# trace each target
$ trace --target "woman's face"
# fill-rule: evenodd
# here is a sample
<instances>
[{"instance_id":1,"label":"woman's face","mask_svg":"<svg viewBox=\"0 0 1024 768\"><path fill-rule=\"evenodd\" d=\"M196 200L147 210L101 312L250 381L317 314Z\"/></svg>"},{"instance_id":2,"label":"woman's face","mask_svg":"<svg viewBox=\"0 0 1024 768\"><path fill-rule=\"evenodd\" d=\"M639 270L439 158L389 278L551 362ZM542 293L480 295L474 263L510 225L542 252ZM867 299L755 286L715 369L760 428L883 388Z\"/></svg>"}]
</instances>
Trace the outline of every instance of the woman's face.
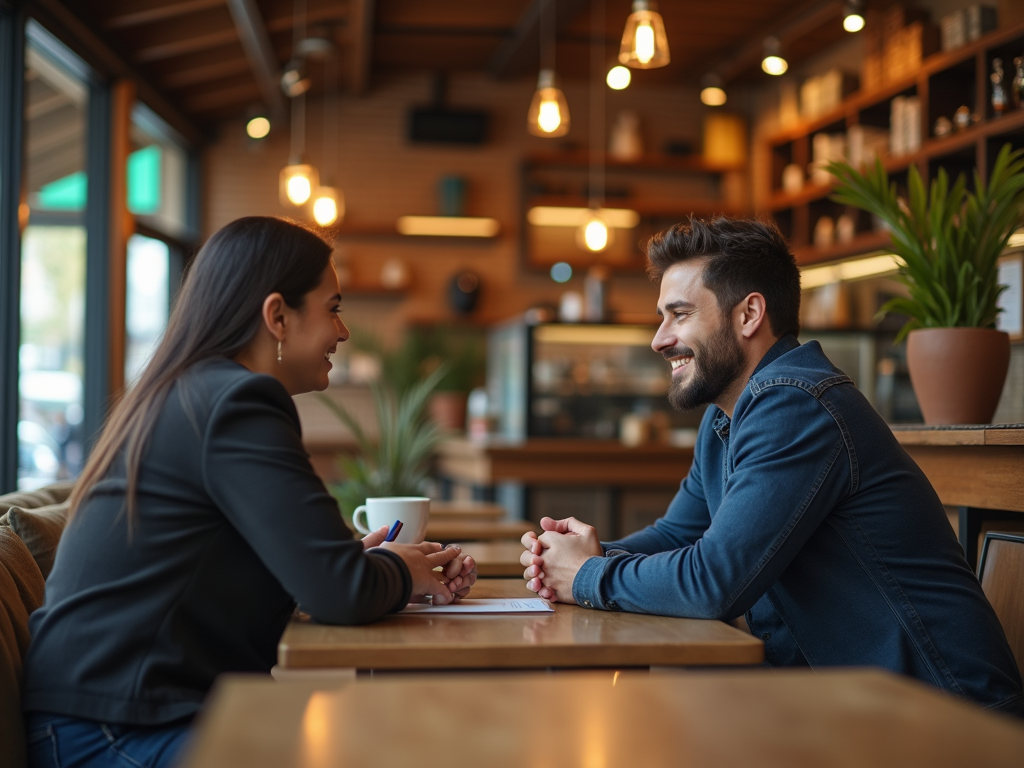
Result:
<instances>
[{"instance_id":1,"label":"woman's face","mask_svg":"<svg viewBox=\"0 0 1024 768\"><path fill-rule=\"evenodd\" d=\"M306 294L303 306L298 310L292 310L281 352L281 363L290 394L325 390L328 386L328 376L332 366L328 357L336 351L338 343L346 341L350 333L339 317L341 296L337 275L333 263L328 263L316 288Z\"/></svg>"}]
</instances>

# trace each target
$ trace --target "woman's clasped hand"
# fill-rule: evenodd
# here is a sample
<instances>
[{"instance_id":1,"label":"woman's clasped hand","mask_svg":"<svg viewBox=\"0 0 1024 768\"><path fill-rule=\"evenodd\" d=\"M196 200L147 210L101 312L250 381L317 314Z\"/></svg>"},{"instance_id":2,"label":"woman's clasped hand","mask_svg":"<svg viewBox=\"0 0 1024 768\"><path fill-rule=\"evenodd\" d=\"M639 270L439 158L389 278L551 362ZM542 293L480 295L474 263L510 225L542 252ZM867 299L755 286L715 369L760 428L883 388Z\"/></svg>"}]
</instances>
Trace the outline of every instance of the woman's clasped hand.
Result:
<instances>
[{"instance_id":1,"label":"woman's clasped hand","mask_svg":"<svg viewBox=\"0 0 1024 768\"><path fill-rule=\"evenodd\" d=\"M429 597L434 604L443 605L455 602L468 595L477 578L476 564L472 557L463 553L458 545L443 546L436 542L424 542L420 544L401 544L385 541L389 526L384 526L362 538L364 549L379 547L389 550L401 558L409 570L412 580L412 600Z\"/></svg>"}]
</instances>

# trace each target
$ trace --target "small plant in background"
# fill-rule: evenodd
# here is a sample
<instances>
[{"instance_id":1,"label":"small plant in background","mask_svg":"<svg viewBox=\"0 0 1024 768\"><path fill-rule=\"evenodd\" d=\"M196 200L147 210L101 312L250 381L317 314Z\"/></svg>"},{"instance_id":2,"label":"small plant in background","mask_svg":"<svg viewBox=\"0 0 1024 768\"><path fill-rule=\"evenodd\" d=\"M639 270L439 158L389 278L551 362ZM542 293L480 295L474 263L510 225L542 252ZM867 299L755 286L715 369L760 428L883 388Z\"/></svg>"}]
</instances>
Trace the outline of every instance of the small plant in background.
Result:
<instances>
[{"instance_id":1,"label":"small plant in background","mask_svg":"<svg viewBox=\"0 0 1024 768\"><path fill-rule=\"evenodd\" d=\"M320 399L350 430L358 446L358 455L338 459L346 479L328 486L350 527L353 511L369 497L400 496L418 496L424 494L432 453L443 434L426 416L426 404L449 368L442 364L433 373L401 390L379 382L371 385L378 430L377 440L370 439L360 423L344 406L321 394Z\"/></svg>"},{"instance_id":2,"label":"small plant in background","mask_svg":"<svg viewBox=\"0 0 1024 768\"><path fill-rule=\"evenodd\" d=\"M910 296L893 298L882 307L879 313L900 312L910 318L900 331L897 343L914 329L964 327L995 328L999 310L998 299L1004 288L998 284L998 259L1013 232L1024 222L1024 150L1012 151L1008 143L1000 151L986 187L975 170L974 191L968 191L962 174L950 188L948 173L941 167L928 193L914 164L908 170L908 200L899 197L880 161L862 174L843 162L832 162L827 168L839 181L832 200L866 210L880 218L890 228L893 252L904 261L897 278L907 286Z\"/></svg>"}]
</instances>

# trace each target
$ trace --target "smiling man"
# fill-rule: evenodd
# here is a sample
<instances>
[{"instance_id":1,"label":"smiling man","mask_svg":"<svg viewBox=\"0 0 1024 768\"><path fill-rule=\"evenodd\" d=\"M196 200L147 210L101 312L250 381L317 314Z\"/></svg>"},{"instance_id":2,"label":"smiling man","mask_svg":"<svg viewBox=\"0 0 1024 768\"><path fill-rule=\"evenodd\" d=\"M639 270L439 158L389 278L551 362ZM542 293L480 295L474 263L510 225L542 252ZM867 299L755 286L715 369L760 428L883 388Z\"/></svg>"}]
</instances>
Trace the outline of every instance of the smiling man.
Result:
<instances>
[{"instance_id":1,"label":"smiling man","mask_svg":"<svg viewBox=\"0 0 1024 768\"><path fill-rule=\"evenodd\" d=\"M522 561L529 588L548 598L598 609L729 620L743 615L753 634L763 639L768 666L876 666L907 674L985 706L1024 717L1020 676L1000 624L968 565L934 490L848 376L830 364L817 342L798 343L800 280L793 256L775 226L753 220L691 220L655 236L648 245L649 275L660 282L658 312L663 319L651 346L671 365L670 403L681 410L711 403L701 423L692 467L664 516L651 526L614 543L600 543L594 529L574 519L542 521L542 536L525 535Z\"/></svg>"}]
</instances>

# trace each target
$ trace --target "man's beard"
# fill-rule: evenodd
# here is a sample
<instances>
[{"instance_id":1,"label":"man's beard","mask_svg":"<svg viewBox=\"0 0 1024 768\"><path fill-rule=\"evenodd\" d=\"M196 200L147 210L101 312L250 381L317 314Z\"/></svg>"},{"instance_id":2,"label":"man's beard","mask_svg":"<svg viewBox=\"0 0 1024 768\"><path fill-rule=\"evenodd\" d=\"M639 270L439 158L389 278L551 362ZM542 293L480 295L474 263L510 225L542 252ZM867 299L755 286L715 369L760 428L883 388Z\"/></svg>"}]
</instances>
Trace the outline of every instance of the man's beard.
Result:
<instances>
[{"instance_id":1,"label":"man's beard","mask_svg":"<svg viewBox=\"0 0 1024 768\"><path fill-rule=\"evenodd\" d=\"M696 350L692 350L687 347L678 347L663 354L667 359L682 356L691 356L692 360L688 365L694 367L689 382L685 384L673 377L669 387L668 398L671 405L678 410L691 410L701 405L714 403L743 371L745 364L744 356L728 322L723 321L718 331L704 344L694 342Z\"/></svg>"}]
</instances>

